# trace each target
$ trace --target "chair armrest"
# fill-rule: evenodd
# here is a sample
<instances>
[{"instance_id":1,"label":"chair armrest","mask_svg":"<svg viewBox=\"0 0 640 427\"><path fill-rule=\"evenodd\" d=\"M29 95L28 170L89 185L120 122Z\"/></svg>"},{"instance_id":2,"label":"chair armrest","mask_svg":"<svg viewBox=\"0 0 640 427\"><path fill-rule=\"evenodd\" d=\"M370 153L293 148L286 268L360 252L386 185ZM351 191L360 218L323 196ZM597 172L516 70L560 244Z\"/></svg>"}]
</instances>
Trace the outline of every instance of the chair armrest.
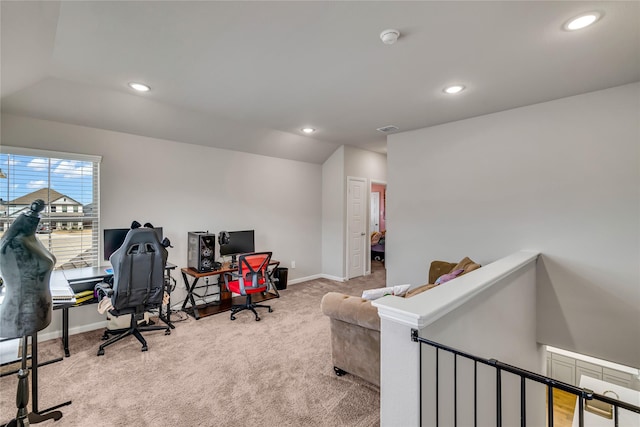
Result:
<instances>
[{"instance_id":1,"label":"chair armrest","mask_svg":"<svg viewBox=\"0 0 640 427\"><path fill-rule=\"evenodd\" d=\"M324 295L321 304L321 308L323 313L333 319L339 320L366 328L378 331L380 330L380 320L377 309L373 306L370 301L355 296L351 296L335 292L330 292Z\"/></svg>"},{"instance_id":2,"label":"chair armrest","mask_svg":"<svg viewBox=\"0 0 640 427\"><path fill-rule=\"evenodd\" d=\"M102 300L102 298L106 297L110 298L113 294L114 292L111 284L104 282L98 282L94 287L94 293L98 298L98 300Z\"/></svg>"}]
</instances>

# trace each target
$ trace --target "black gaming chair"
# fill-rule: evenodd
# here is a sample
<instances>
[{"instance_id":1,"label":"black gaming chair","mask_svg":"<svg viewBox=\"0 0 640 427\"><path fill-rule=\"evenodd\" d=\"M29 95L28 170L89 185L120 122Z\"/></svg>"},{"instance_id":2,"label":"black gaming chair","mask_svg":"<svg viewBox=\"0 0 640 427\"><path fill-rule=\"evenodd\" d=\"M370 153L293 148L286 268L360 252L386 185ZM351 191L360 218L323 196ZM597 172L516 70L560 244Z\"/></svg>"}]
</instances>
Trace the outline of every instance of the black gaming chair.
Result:
<instances>
[{"instance_id":1,"label":"black gaming chair","mask_svg":"<svg viewBox=\"0 0 640 427\"><path fill-rule=\"evenodd\" d=\"M165 247L166 242L161 243L155 231L151 228L143 227L129 230L121 247L111 255L110 260L113 270L113 284L101 283L95 286L100 301L105 296L110 297L113 308L109 309L109 313L114 316L119 316L131 314L130 326L125 329L105 331L103 339L108 340L101 345L97 354L100 356L104 354L104 348L130 335L135 336L142 345L142 351L148 351L147 343L140 333L152 330L165 330L165 335L171 334L169 326L139 326L139 321L144 320L144 313L149 310L158 308L162 304L164 292L164 272L168 254ZM108 339L110 334L115 334L112 338Z\"/></svg>"}]
</instances>

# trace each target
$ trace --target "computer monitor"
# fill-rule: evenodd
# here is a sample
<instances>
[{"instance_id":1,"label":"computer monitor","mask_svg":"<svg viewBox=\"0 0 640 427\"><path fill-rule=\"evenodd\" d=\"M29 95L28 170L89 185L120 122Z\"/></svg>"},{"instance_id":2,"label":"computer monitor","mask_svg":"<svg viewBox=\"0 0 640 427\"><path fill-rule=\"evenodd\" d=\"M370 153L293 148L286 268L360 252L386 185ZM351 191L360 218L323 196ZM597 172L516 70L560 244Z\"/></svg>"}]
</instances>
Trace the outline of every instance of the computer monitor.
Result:
<instances>
[{"instance_id":1,"label":"computer monitor","mask_svg":"<svg viewBox=\"0 0 640 427\"><path fill-rule=\"evenodd\" d=\"M254 239L254 230L247 230L243 231L229 231L229 244L220 244L220 256L233 256L234 261L236 255L247 253L255 252Z\"/></svg>"},{"instance_id":2,"label":"computer monitor","mask_svg":"<svg viewBox=\"0 0 640 427\"><path fill-rule=\"evenodd\" d=\"M124 228L120 229L104 229L104 237L103 244L104 260L108 261L113 253L122 246L123 243L130 228ZM158 234L158 238L161 242L163 239L163 232L162 227L156 227L152 229Z\"/></svg>"}]
</instances>

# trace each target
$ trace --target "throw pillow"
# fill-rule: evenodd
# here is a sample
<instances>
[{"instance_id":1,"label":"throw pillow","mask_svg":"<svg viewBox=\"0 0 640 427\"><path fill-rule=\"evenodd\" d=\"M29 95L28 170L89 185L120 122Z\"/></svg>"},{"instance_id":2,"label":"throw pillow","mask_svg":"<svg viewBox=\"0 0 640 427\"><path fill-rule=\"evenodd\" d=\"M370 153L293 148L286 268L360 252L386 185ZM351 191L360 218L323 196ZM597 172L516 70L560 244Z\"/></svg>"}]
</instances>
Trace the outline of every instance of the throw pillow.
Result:
<instances>
[{"instance_id":1,"label":"throw pillow","mask_svg":"<svg viewBox=\"0 0 640 427\"><path fill-rule=\"evenodd\" d=\"M437 285L441 284L453 279L454 278L461 274L464 270L462 269L456 269L449 273L443 275L438 278L435 283Z\"/></svg>"},{"instance_id":2,"label":"throw pillow","mask_svg":"<svg viewBox=\"0 0 640 427\"><path fill-rule=\"evenodd\" d=\"M393 295L398 296L404 296L410 287L412 285L408 284L404 284L402 285L395 285L393 288Z\"/></svg>"},{"instance_id":3,"label":"throw pillow","mask_svg":"<svg viewBox=\"0 0 640 427\"><path fill-rule=\"evenodd\" d=\"M460 269L463 269L463 273L461 274L465 274L470 272L481 267L481 265L477 263L476 263L469 258L465 256L452 270L452 271Z\"/></svg>"},{"instance_id":4,"label":"throw pillow","mask_svg":"<svg viewBox=\"0 0 640 427\"><path fill-rule=\"evenodd\" d=\"M374 300L387 295L404 296L410 286L411 285L398 285L391 287L387 287L368 290L364 290L362 294L362 298L368 300Z\"/></svg>"},{"instance_id":5,"label":"throw pillow","mask_svg":"<svg viewBox=\"0 0 640 427\"><path fill-rule=\"evenodd\" d=\"M362 294L362 298L368 300L373 300L377 299L386 295L391 295L392 292L392 288L386 287L382 288L372 289L368 290L364 290Z\"/></svg>"}]
</instances>

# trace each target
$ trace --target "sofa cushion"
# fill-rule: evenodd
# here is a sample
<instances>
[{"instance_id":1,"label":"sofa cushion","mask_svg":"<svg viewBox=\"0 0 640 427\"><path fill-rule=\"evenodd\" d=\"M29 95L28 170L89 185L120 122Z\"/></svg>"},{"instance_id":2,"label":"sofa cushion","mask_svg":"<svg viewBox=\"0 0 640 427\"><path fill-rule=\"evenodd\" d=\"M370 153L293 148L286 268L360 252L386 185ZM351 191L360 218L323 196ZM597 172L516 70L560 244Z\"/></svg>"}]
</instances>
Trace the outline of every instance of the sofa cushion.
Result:
<instances>
[{"instance_id":1,"label":"sofa cushion","mask_svg":"<svg viewBox=\"0 0 640 427\"><path fill-rule=\"evenodd\" d=\"M329 317L349 323L356 324L365 328L380 331L380 320L377 309L371 305L371 301L355 296L351 296L336 292L329 292L322 297L321 306L322 312Z\"/></svg>"},{"instance_id":2,"label":"sofa cushion","mask_svg":"<svg viewBox=\"0 0 640 427\"><path fill-rule=\"evenodd\" d=\"M480 264L476 263L469 258L465 257L455 266L453 267L451 271L461 269L464 271L459 275L462 275L470 272L481 267Z\"/></svg>"},{"instance_id":3,"label":"sofa cushion","mask_svg":"<svg viewBox=\"0 0 640 427\"><path fill-rule=\"evenodd\" d=\"M419 286L415 288L410 290L405 294L405 298L409 298L419 294L435 287L439 285L435 284L424 284L426 285Z\"/></svg>"}]
</instances>

